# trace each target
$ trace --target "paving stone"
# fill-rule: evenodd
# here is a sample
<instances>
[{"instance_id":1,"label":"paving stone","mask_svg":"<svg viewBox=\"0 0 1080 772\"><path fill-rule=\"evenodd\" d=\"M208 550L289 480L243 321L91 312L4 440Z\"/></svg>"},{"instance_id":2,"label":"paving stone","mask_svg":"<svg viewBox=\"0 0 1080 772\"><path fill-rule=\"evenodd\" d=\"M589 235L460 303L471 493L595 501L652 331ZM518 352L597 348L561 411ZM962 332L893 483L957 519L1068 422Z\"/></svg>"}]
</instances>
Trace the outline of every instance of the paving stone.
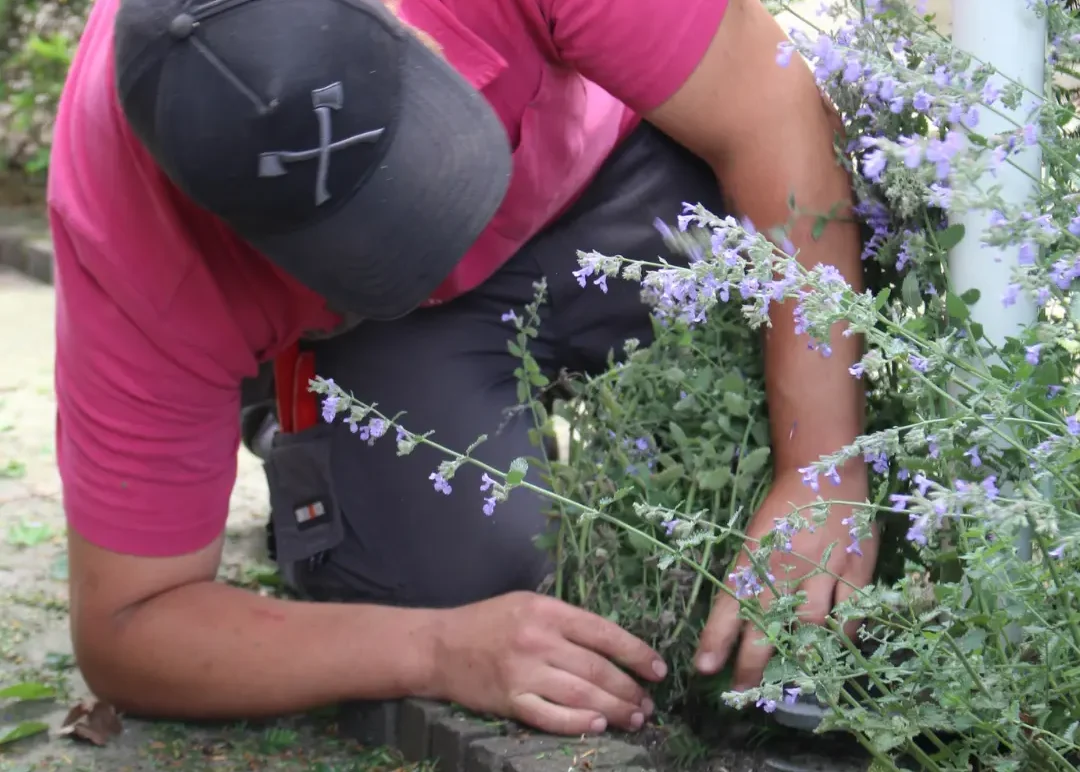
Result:
<instances>
[{"instance_id":1,"label":"paving stone","mask_svg":"<svg viewBox=\"0 0 1080 772\"><path fill-rule=\"evenodd\" d=\"M521 757L509 760L504 768L497 772L576 772L584 768L573 766L571 760L554 756L543 756L539 757Z\"/></svg>"},{"instance_id":2,"label":"paving stone","mask_svg":"<svg viewBox=\"0 0 1080 772\"><path fill-rule=\"evenodd\" d=\"M564 738L547 735L520 734L512 736L500 736L479 740L471 743L467 753L464 772L503 772L506 762L510 759L523 756L531 757L558 754L562 757L572 758L574 748L581 747L587 750L590 746L584 746L570 738Z\"/></svg>"},{"instance_id":3,"label":"paving stone","mask_svg":"<svg viewBox=\"0 0 1080 772\"><path fill-rule=\"evenodd\" d=\"M530 759L539 761L556 760L564 769L586 765L590 769L602 770L617 769L623 772L629 766L648 766L650 762L647 752L641 747L608 738L579 739L539 734L522 734L513 736L495 737L471 743L463 772L515 772Z\"/></svg>"},{"instance_id":4,"label":"paving stone","mask_svg":"<svg viewBox=\"0 0 1080 772\"><path fill-rule=\"evenodd\" d=\"M401 704L398 727L398 748L407 761L415 762L424 761L431 757L431 738L433 725L440 719L450 715L450 708L444 704L420 699L407 699Z\"/></svg>"},{"instance_id":5,"label":"paving stone","mask_svg":"<svg viewBox=\"0 0 1080 772\"><path fill-rule=\"evenodd\" d=\"M472 742L502 734L500 726L489 724L481 721L454 716L446 716L436 721L431 728L431 758L435 761L437 772L465 772L465 763L469 746Z\"/></svg>"},{"instance_id":6,"label":"paving stone","mask_svg":"<svg viewBox=\"0 0 1080 772\"><path fill-rule=\"evenodd\" d=\"M398 731L399 701L359 701L346 703L340 706L338 726L341 734L367 747L398 746Z\"/></svg>"},{"instance_id":7,"label":"paving stone","mask_svg":"<svg viewBox=\"0 0 1080 772\"><path fill-rule=\"evenodd\" d=\"M25 265L25 272L30 276L44 283L52 285L53 281L53 275L54 255L51 242L47 240L38 239L26 241L23 245Z\"/></svg>"},{"instance_id":8,"label":"paving stone","mask_svg":"<svg viewBox=\"0 0 1080 772\"><path fill-rule=\"evenodd\" d=\"M597 745L596 752L588 757L589 769L596 770L619 770L623 772L629 767L651 767L651 761L648 753L644 747L621 741L606 739L601 739Z\"/></svg>"}]
</instances>

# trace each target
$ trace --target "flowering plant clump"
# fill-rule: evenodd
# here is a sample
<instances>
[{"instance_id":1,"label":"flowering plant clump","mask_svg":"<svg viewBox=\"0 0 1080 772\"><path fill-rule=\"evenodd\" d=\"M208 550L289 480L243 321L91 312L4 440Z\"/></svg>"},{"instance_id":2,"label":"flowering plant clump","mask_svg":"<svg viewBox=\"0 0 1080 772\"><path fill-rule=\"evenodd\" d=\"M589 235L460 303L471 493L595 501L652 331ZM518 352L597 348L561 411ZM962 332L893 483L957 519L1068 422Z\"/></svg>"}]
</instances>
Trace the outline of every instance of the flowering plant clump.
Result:
<instances>
[{"instance_id":1,"label":"flowering plant clump","mask_svg":"<svg viewBox=\"0 0 1080 772\"><path fill-rule=\"evenodd\" d=\"M1080 762L1080 391L1074 294L1080 274L1080 204L1075 183L1080 162L1071 101L1031 91L961 52L906 3L865 0L823 6L837 31L813 35L797 30L776 54L780 68L803 55L844 122L836 155L851 173L865 238L864 265L868 289L857 294L832 267L802 265L783 231L761 233L750 223L690 205L669 225L658 223L672 252L688 257L687 268L580 252L582 291L603 292L607 281L638 280L653 311L656 340L647 347L633 340L604 375L567 381L570 397L558 411L571 425L569 453L548 465L545 487L524 482L527 459L500 470L471 459L471 449L450 449L318 378L312 388L326 395L327 421L341 414L371 440L395 430L401 454L424 442L447 453L429 482L445 492L462 463L483 466L490 508L525 485L547 497L564 524L551 544L560 560L552 592L616 620L661 649L673 664L666 705L685 699L696 638L716 592L731 593L776 651L759 687L721 695L732 708L772 710L811 697L829 710L822 728L849 732L888 770L1074 770ZM759 337L773 303L793 303L799 328L822 356L829 356L828 332L841 321L866 341L866 355L849 370L867 389L869 425L863 437L800 470L819 501L778 520L766 537L750 541L741 533L768 487L771 464ZM847 538L833 548L858 551L875 521L883 532L875 582L849 594L825 626L794 624L803 595L788 586L782 568L796 531L815 528L829 515L829 491L848 459L863 458L871 473L871 496L852 505ZM956 289L948 269L949 251L972 239L992 250L1016 250L1007 287L1000 298ZM540 285L536 303L504 317L516 332L510 351L521 357L519 396L536 416L537 442L551 430L546 380L527 351L544 293ZM1080 58L1080 23L1064 2L1031 0L1031 12L1046 17L1050 35L1049 75ZM1022 208L1008 204L994 173L1014 166L1024 147L1043 151L1034 197ZM1006 339L990 339L980 323L1018 304L1029 304L1035 315ZM985 131L985 116L1021 108L1027 117L1003 131ZM990 228L968 233L959 221L970 212L988 212ZM740 549L751 553L750 567L732 571L732 559ZM765 586L776 595L767 608L759 600Z\"/></svg>"}]
</instances>

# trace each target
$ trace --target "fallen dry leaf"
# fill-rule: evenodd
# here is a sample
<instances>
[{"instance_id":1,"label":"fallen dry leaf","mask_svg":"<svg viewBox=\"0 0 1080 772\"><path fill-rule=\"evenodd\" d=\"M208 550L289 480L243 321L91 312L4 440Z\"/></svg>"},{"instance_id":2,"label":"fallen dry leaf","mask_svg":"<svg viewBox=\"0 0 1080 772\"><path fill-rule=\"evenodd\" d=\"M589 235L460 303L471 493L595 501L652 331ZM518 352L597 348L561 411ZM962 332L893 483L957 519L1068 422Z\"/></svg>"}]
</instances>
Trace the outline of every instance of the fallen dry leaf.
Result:
<instances>
[{"instance_id":1,"label":"fallen dry leaf","mask_svg":"<svg viewBox=\"0 0 1080 772\"><path fill-rule=\"evenodd\" d=\"M123 728L115 710L111 705L91 697L81 701L70 710L63 722L58 734L60 736L68 736L90 742L98 746L104 746L112 736L120 734Z\"/></svg>"}]
</instances>

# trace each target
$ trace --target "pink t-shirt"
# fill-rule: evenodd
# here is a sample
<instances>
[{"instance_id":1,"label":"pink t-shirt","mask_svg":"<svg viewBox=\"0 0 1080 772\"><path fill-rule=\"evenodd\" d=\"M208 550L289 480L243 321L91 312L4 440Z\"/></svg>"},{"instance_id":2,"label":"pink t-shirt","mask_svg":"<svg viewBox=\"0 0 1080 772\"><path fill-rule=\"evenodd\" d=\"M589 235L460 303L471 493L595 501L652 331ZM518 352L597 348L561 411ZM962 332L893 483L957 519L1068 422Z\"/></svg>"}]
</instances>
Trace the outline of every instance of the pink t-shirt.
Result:
<instances>
[{"instance_id":1,"label":"pink t-shirt","mask_svg":"<svg viewBox=\"0 0 1080 772\"><path fill-rule=\"evenodd\" d=\"M49 192L49 212L56 253L57 335L56 343L57 451L68 523L86 539L108 550L147 556L179 555L208 545L223 529L237 469L240 381L307 331L329 328L337 321L323 303L238 239L222 223L188 201L167 180L125 124L114 90L111 31L119 0L96 1L68 77L55 128ZM505 200L490 226L431 300L440 303L478 286L580 193L615 146L637 124L638 116L660 105L680 87L700 61L723 16L727 0L403 0L402 16L440 42L448 61L488 99L503 122L514 150L512 182Z\"/></svg>"}]
</instances>

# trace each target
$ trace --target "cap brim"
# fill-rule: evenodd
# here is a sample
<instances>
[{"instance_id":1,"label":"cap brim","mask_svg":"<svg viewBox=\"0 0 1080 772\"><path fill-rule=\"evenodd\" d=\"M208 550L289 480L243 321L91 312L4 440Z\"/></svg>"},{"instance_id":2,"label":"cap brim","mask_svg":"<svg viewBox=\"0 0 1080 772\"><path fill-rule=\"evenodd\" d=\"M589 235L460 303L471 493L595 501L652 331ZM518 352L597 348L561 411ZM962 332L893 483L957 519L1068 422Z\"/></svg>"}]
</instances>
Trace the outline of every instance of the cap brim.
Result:
<instances>
[{"instance_id":1,"label":"cap brim","mask_svg":"<svg viewBox=\"0 0 1080 772\"><path fill-rule=\"evenodd\" d=\"M504 126L485 99L443 60L412 37L407 41L401 93L402 103L394 138L383 161L348 202L322 223L293 232L250 239L253 245L299 281L325 298L333 309L376 320L395 319L417 308L448 276L491 221L508 189L512 168L511 154Z\"/></svg>"}]
</instances>

